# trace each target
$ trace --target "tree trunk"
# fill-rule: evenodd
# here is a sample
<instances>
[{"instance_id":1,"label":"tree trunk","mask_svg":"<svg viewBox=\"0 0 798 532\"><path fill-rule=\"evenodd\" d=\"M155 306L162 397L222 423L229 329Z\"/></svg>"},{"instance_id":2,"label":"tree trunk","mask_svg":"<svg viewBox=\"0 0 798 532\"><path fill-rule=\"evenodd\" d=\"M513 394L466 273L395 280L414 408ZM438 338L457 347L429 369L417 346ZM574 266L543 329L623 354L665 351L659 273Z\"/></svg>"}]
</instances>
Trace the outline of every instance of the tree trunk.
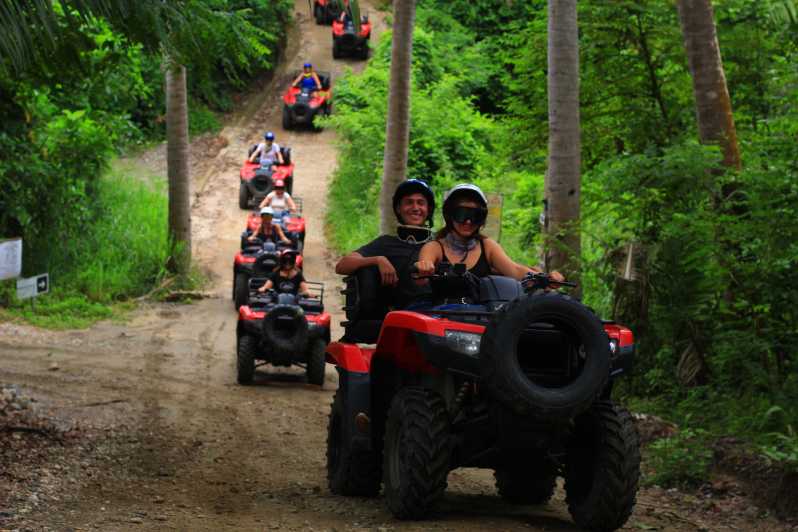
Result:
<instances>
[{"instance_id":1,"label":"tree trunk","mask_svg":"<svg viewBox=\"0 0 798 532\"><path fill-rule=\"evenodd\" d=\"M723 150L725 167L738 169L742 166L730 100L718 42L711 0L678 0L677 5L687 56L689 68L692 76L700 141L704 144L719 144Z\"/></svg>"},{"instance_id":2,"label":"tree trunk","mask_svg":"<svg viewBox=\"0 0 798 532\"><path fill-rule=\"evenodd\" d=\"M395 0L393 4L394 16L392 35L392 46L390 84L384 155L384 170L380 200L381 214L381 230L383 234L395 233L396 221L392 206L392 196L397 186L406 178L409 140L411 83L411 67L414 19L415 15L415 0Z\"/></svg>"},{"instance_id":3,"label":"tree trunk","mask_svg":"<svg viewBox=\"0 0 798 532\"><path fill-rule=\"evenodd\" d=\"M549 152L548 169L545 180L545 218L546 247L545 260L547 269L560 270L570 279L578 282L580 271L581 238L580 229L580 175L581 159L579 99L579 56L576 0L548 0L548 79L549 133Z\"/></svg>"},{"instance_id":4,"label":"tree trunk","mask_svg":"<svg viewBox=\"0 0 798 532\"><path fill-rule=\"evenodd\" d=\"M166 58L165 78L166 102L166 119L169 217L169 232L172 252L168 266L173 273L186 274L189 270L191 262L190 176L189 172L187 91L186 86L186 70L184 66L177 64Z\"/></svg>"}]
</instances>

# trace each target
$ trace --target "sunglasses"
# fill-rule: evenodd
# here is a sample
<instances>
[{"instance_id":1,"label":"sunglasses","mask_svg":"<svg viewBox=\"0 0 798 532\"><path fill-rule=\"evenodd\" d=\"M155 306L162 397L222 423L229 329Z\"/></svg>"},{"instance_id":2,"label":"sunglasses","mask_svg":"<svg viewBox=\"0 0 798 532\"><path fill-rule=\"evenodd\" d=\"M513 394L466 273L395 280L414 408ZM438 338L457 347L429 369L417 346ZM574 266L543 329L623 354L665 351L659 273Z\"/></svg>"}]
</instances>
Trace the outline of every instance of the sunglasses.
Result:
<instances>
[{"instance_id":1,"label":"sunglasses","mask_svg":"<svg viewBox=\"0 0 798 532\"><path fill-rule=\"evenodd\" d=\"M464 223L470 220L473 224L480 225L485 222L487 215L487 209L480 207L467 207L459 206L454 209L452 213L452 220L458 223Z\"/></svg>"}]
</instances>

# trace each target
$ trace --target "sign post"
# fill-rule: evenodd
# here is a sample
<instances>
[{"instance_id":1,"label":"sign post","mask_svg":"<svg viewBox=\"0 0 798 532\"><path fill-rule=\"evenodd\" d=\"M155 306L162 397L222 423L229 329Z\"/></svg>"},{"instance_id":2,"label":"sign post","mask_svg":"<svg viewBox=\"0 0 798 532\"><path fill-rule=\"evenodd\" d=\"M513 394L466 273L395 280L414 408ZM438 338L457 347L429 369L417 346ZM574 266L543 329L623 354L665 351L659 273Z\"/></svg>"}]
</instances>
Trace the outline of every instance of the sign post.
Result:
<instances>
[{"instance_id":1,"label":"sign post","mask_svg":"<svg viewBox=\"0 0 798 532\"><path fill-rule=\"evenodd\" d=\"M486 194L488 205L488 216L486 225L484 229L484 234L498 242L500 241L501 233L503 198L501 194L494 193Z\"/></svg>"}]
</instances>

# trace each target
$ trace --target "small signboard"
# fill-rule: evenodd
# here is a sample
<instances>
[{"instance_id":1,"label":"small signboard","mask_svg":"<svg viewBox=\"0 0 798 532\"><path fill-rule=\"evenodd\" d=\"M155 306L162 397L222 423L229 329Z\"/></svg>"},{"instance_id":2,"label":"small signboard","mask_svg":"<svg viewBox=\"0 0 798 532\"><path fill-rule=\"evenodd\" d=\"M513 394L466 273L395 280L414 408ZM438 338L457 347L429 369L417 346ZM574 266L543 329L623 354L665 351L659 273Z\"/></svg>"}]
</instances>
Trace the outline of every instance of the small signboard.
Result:
<instances>
[{"instance_id":1,"label":"small signboard","mask_svg":"<svg viewBox=\"0 0 798 532\"><path fill-rule=\"evenodd\" d=\"M18 279L17 282L17 299L26 299L38 296L49 292L49 274L45 273L34 277Z\"/></svg>"},{"instance_id":2,"label":"small signboard","mask_svg":"<svg viewBox=\"0 0 798 532\"><path fill-rule=\"evenodd\" d=\"M501 236L502 210L503 204L503 196L500 194L492 193L486 195L488 202L488 216L486 225L483 231L484 234L498 242Z\"/></svg>"},{"instance_id":3,"label":"small signboard","mask_svg":"<svg viewBox=\"0 0 798 532\"><path fill-rule=\"evenodd\" d=\"M17 278L21 274L22 264L22 239L16 238L17 239L0 240L0 280L4 280Z\"/></svg>"}]
</instances>

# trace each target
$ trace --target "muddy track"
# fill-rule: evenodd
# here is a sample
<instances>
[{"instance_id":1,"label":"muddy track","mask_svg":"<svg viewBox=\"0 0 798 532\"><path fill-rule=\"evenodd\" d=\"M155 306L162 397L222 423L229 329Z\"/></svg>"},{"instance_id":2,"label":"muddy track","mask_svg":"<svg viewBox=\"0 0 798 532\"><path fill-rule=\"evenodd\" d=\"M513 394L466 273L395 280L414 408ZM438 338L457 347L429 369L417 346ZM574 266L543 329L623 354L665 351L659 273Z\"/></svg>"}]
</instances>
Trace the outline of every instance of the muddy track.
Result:
<instances>
[{"instance_id":1,"label":"muddy track","mask_svg":"<svg viewBox=\"0 0 798 532\"><path fill-rule=\"evenodd\" d=\"M235 385L234 364L236 315L231 302L232 262L246 214L237 208L238 170L246 150L266 129L277 132L279 143L292 147L296 168L295 195L303 198L308 225L305 255L307 279L325 282L336 327L341 318L336 293L341 281L332 271L333 257L325 245L323 226L326 191L335 164L334 133L284 132L280 126L280 95L296 65L308 60L337 77L347 68L362 70L362 63L331 60L329 27L316 26L309 17L306 0L295 1L296 23L289 36L286 57L272 79L246 101L213 143L215 152L196 155L194 169L193 234L194 256L211 277L211 298L189 305L165 304L145 305L126 324L102 323L86 331L54 332L0 323L0 381L17 383L62 417L84 426L87 442L65 451L66 465L40 464L28 480L42 488L36 500L19 493L0 494L0 527L31 529L164 530L390 530L574 530L560 490L552 503L542 507L510 507L496 498L491 471L457 470L450 475L447 496L436 520L420 523L397 522L386 510L381 499L347 499L330 495L326 484L325 449L327 414L338 379L329 365L324 390L306 384L301 369L260 372L253 387ZM706 525L704 513L685 509L676 496L652 490L644 493L628 528L683 530L728 528ZM140 162L165 175L162 149L143 155ZM384 29L383 14L370 7L376 35Z\"/></svg>"}]
</instances>

